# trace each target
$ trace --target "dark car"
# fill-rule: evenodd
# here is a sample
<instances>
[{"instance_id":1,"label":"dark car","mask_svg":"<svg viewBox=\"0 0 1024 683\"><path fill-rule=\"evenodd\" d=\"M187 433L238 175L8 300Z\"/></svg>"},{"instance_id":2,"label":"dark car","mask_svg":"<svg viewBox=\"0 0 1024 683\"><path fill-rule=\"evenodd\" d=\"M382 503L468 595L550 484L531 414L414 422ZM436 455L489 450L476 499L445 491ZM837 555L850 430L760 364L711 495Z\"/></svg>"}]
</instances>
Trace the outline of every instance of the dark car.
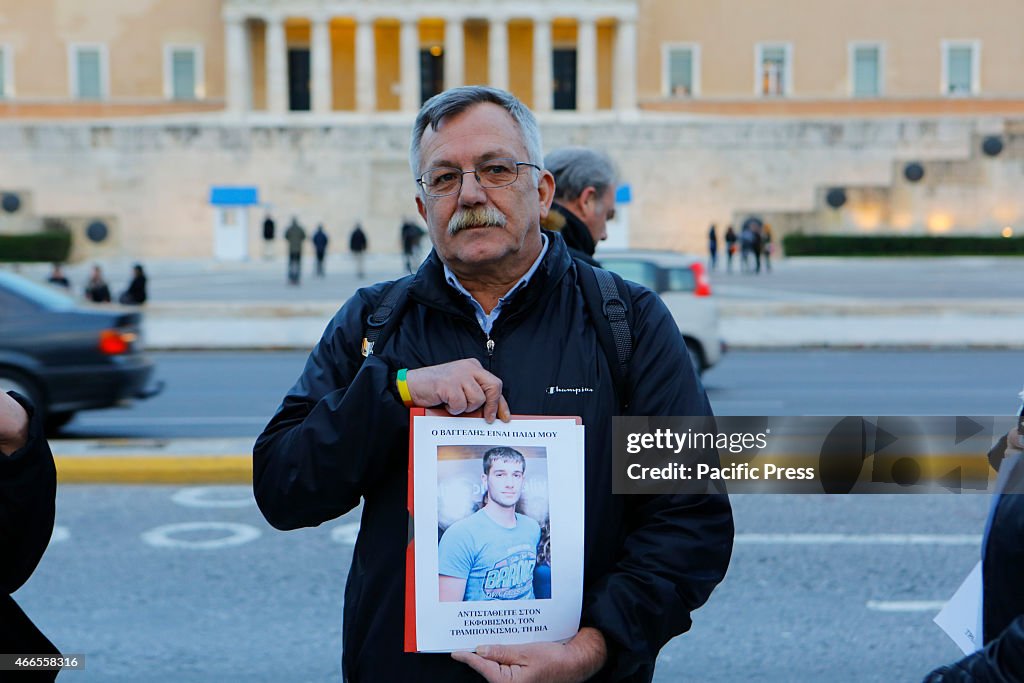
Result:
<instances>
[{"instance_id":1,"label":"dark car","mask_svg":"<svg viewBox=\"0 0 1024 683\"><path fill-rule=\"evenodd\" d=\"M78 410L112 407L137 398L146 398L159 392L161 387L147 388L154 371L153 361L142 353L140 337L141 314L118 307L86 307L78 305L75 300L51 287L38 284L12 273L0 271L0 391L13 390L25 395L43 412L48 430L52 432L67 423Z\"/></svg>"}]
</instances>

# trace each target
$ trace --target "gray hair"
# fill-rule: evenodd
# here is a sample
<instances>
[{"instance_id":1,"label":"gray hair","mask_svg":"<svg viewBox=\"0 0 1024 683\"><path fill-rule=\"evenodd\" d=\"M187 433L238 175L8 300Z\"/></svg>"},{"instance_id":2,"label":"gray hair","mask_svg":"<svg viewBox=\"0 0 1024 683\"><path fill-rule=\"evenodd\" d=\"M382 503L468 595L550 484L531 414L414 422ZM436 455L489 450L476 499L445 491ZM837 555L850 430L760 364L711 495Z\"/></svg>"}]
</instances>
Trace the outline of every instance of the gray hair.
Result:
<instances>
[{"instance_id":1,"label":"gray hair","mask_svg":"<svg viewBox=\"0 0 1024 683\"><path fill-rule=\"evenodd\" d=\"M571 201L577 198L588 187L593 187L599 196L604 194L607 188L615 186L618 174L615 165L607 155L599 151L583 147L564 147L552 151L545 157L544 166L555 176L555 199Z\"/></svg>"},{"instance_id":2,"label":"gray hair","mask_svg":"<svg viewBox=\"0 0 1024 683\"><path fill-rule=\"evenodd\" d=\"M432 97L423 105L415 121L410 149L410 164L414 178L420 176L420 168L421 140L428 126L435 132L445 118L457 115L467 110L474 105L487 102L496 104L505 109L517 124L522 134L522 140L527 152L529 162L543 166L542 145L541 135L536 119L533 114L522 102L509 92L494 88L482 86L464 86L447 90Z\"/></svg>"}]
</instances>

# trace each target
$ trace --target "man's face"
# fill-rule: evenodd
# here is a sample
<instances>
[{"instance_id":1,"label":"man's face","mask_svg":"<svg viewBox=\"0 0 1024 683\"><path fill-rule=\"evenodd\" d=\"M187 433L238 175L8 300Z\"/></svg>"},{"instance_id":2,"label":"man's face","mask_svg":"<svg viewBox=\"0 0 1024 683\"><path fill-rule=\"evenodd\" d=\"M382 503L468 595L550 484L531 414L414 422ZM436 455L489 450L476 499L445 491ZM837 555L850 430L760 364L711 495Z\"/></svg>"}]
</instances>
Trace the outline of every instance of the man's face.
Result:
<instances>
[{"instance_id":1,"label":"man's face","mask_svg":"<svg viewBox=\"0 0 1024 683\"><path fill-rule=\"evenodd\" d=\"M518 502L522 494L522 487L524 479L524 471L523 464L515 461L508 461L496 458L491 464L490 472L483 476L487 491L488 500L493 502L500 506L508 508L514 507Z\"/></svg>"},{"instance_id":2,"label":"man's face","mask_svg":"<svg viewBox=\"0 0 1024 683\"><path fill-rule=\"evenodd\" d=\"M496 264L518 271L527 271L541 248L539 221L547 214L553 194L554 182L550 173L543 172L538 186L533 167L520 166L518 180L505 188L483 189L472 174L465 174L460 192L442 197L429 197L420 189L416 199L418 210L426 222L433 243L441 259L456 272L474 273ZM479 103L457 115L445 118L437 131L427 128L422 137L419 174L436 167L449 166L468 171L490 159L509 158L519 161L529 161L518 125L502 107L492 103ZM466 213L471 216L470 224L452 233L448 228L453 217ZM486 225L485 211L505 225Z\"/></svg>"},{"instance_id":3,"label":"man's face","mask_svg":"<svg viewBox=\"0 0 1024 683\"><path fill-rule=\"evenodd\" d=\"M591 191L589 201L585 202L583 221L587 226L595 242L607 239L607 222L614 219L615 213L615 190L614 186L608 186L604 193L599 195L596 190Z\"/></svg>"}]
</instances>

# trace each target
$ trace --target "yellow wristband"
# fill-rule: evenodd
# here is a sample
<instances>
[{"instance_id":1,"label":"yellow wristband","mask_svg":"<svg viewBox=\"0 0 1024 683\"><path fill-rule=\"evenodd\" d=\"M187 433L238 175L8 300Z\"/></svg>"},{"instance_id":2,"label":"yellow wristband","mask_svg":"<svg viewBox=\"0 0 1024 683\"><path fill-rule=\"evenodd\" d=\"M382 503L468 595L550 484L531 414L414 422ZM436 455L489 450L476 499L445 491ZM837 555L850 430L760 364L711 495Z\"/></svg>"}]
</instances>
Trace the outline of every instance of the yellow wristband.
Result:
<instances>
[{"instance_id":1,"label":"yellow wristband","mask_svg":"<svg viewBox=\"0 0 1024 683\"><path fill-rule=\"evenodd\" d=\"M405 368L398 370L396 378L397 388L404 405L407 407L411 407L413 402L407 382L407 375L408 369Z\"/></svg>"}]
</instances>

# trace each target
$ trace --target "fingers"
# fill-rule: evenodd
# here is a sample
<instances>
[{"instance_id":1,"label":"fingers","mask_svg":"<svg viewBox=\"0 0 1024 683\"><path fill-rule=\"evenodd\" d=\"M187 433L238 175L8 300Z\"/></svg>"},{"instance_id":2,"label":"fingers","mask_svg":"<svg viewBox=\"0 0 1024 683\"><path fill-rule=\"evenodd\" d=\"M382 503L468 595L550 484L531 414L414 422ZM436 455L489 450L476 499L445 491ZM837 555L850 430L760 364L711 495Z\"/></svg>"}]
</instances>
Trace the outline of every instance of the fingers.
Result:
<instances>
[{"instance_id":1,"label":"fingers","mask_svg":"<svg viewBox=\"0 0 1024 683\"><path fill-rule=\"evenodd\" d=\"M467 665L483 677L490 683L497 683L502 680L501 676L501 668L498 663L481 657L474 653L462 651L452 652L451 657L455 660Z\"/></svg>"},{"instance_id":2,"label":"fingers","mask_svg":"<svg viewBox=\"0 0 1024 683\"><path fill-rule=\"evenodd\" d=\"M499 378L482 369L477 374L477 381L481 391L483 415L486 422L491 423L500 415L502 403L507 414L508 406L501 392L502 382ZM508 419L502 418L506 423Z\"/></svg>"},{"instance_id":3,"label":"fingers","mask_svg":"<svg viewBox=\"0 0 1024 683\"><path fill-rule=\"evenodd\" d=\"M503 384L499 378L484 369L477 359L465 359L449 363L411 370L407 373L406 380L414 406L427 407L442 405L454 416L482 408L483 417L490 424L497 418L507 422L512 414L507 403L501 392Z\"/></svg>"}]
</instances>

